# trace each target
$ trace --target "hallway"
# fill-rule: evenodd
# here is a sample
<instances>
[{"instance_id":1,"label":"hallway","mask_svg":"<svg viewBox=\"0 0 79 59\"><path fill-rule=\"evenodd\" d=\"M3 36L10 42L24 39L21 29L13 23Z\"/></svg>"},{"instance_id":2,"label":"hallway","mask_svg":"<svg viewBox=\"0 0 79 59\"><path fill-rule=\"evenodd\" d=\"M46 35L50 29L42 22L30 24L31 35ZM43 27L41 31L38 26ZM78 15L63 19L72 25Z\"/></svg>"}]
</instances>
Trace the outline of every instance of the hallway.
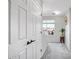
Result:
<instances>
[{"instance_id":1,"label":"hallway","mask_svg":"<svg viewBox=\"0 0 79 59\"><path fill-rule=\"evenodd\" d=\"M71 9L70 0L22 0L24 1L20 0L10 0L9 3L10 4L9 7L10 10L9 15L10 19L9 20L9 25L10 23L9 28L9 57L7 58L12 59L70 59L71 54L70 53L68 50L72 50L71 49L71 45L70 32L71 13ZM67 51L66 46L68 49ZM65 43L63 44L60 43Z\"/></svg>"},{"instance_id":2,"label":"hallway","mask_svg":"<svg viewBox=\"0 0 79 59\"><path fill-rule=\"evenodd\" d=\"M45 53L41 59L71 59L70 54L66 48L64 44L58 43L49 43L47 49Z\"/></svg>"}]
</instances>

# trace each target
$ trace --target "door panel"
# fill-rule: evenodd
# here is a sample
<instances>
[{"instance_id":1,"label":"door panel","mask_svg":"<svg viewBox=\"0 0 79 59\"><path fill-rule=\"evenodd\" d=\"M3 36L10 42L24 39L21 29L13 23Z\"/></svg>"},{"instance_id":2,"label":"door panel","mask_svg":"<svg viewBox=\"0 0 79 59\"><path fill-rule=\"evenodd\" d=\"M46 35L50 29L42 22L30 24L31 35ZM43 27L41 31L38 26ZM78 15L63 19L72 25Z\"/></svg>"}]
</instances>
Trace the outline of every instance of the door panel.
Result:
<instances>
[{"instance_id":1,"label":"door panel","mask_svg":"<svg viewBox=\"0 0 79 59\"><path fill-rule=\"evenodd\" d=\"M10 59L19 59L19 56L14 56Z\"/></svg>"},{"instance_id":2,"label":"door panel","mask_svg":"<svg viewBox=\"0 0 79 59\"><path fill-rule=\"evenodd\" d=\"M10 35L9 33L10 36L9 41L10 39L9 50L9 59L27 59L26 55L27 57L27 52L26 54L27 50L27 37L26 39L27 35L26 36L27 31L26 28L27 30L27 16L26 18L27 14L26 4L25 3L27 2L23 2L20 0L9 0L10 2L9 1L10 5L10 8L9 6L10 10L10 14L9 12L10 16L9 14L10 20L9 18L10 22L10 33L9 31Z\"/></svg>"},{"instance_id":3,"label":"door panel","mask_svg":"<svg viewBox=\"0 0 79 59\"><path fill-rule=\"evenodd\" d=\"M27 58L26 53L27 53L26 50L27 49L23 50L24 51L20 52L19 59L26 59Z\"/></svg>"},{"instance_id":4,"label":"door panel","mask_svg":"<svg viewBox=\"0 0 79 59\"><path fill-rule=\"evenodd\" d=\"M21 7L19 7L19 20L18 18L19 22L18 20L19 24L19 27L18 25L19 29L19 33L18 31L19 35L19 39L26 39L27 28L25 27L27 27L26 24L27 26L26 21L27 23L26 19L27 15L25 14L27 14L25 9Z\"/></svg>"}]
</instances>

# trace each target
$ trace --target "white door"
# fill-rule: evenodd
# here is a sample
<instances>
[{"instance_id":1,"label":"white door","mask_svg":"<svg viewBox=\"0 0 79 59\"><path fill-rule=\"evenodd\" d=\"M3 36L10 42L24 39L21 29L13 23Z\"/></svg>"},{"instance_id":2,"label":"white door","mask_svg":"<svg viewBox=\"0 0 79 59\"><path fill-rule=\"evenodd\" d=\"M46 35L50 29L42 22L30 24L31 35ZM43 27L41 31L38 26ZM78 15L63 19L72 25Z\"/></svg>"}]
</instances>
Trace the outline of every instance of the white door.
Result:
<instances>
[{"instance_id":1,"label":"white door","mask_svg":"<svg viewBox=\"0 0 79 59\"><path fill-rule=\"evenodd\" d=\"M27 39L27 11L26 7L27 5L27 1L25 0L9 0L9 59L27 59L27 41L26 43Z\"/></svg>"}]
</instances>

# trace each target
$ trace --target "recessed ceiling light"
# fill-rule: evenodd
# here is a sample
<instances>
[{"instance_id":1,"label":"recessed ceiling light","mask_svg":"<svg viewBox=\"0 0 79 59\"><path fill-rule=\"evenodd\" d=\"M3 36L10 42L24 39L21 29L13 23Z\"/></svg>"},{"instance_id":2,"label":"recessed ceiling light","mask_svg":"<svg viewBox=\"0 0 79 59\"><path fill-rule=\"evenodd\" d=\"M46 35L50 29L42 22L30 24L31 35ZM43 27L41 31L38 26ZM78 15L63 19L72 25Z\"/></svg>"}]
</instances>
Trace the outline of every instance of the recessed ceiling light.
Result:
<instances>
[{"instance_id":1,"label":"recessed ceiling light","mask_svg":"<svg viewBox=\"0 0 79 59\"><path fill-rule=\"evenodd\" d=\"M53 12L52 15L56 15L57 14Z\"/></svg>"},{"instance_id":2,"label":"recessed ceiling light","mask_svg":"<svg viewBox=\"0 0 79 59\"><path fill-rule=\"evenodd\" d=\"M52 15L53 14L54 14L58 15L62 12L58 11L53 11Z\"/></svg>"}]
</instances>

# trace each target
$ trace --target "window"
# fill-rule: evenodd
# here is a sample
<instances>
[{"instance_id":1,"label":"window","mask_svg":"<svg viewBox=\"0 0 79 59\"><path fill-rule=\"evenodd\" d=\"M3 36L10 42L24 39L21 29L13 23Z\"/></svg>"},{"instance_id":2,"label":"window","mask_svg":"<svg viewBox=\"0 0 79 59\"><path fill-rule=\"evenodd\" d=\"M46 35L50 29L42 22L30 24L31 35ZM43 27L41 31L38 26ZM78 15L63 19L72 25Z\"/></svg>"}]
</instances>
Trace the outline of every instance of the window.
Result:
<instances>
[{"instance_id":1,"label":"window","mask_svg":"<svg viewBox=\"0 0 79 59\"><path fill-rule=\"evenodd\" d=\"M49 33L54 32L55 28L55 20L43 20L43 26L42 24L43 28L43 31L47 31Z\"/></svg>"}]
</instances>

